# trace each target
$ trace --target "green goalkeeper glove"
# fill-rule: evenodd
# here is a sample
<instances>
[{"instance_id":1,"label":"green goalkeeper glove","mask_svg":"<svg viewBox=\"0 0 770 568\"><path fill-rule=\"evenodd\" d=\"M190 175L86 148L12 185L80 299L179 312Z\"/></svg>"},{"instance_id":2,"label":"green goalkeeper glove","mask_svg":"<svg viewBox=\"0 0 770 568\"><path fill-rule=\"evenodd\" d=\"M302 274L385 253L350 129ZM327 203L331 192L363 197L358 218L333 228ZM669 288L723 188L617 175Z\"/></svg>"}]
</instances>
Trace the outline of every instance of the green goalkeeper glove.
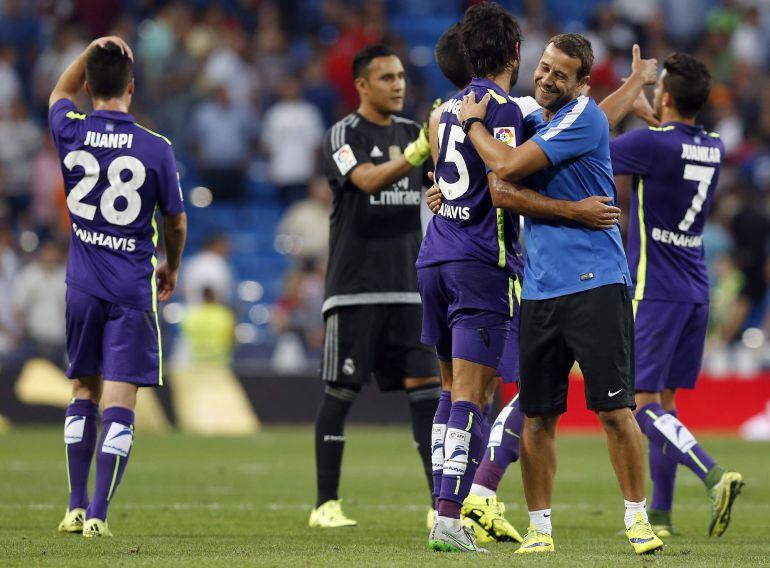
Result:
<instances>
[{"instance_id":1,"label":"green goalkeeper glove","mask_svg":"<svg viewBox=\"0 0 770 568\"><path fill-rule=\"evenodd\" d=\"M423 164L431 154L431 150L429 138L429 124L431 113L443 103L441 98L435 100L427 117L423 124L418 136L415 140L408 144L404 151L404 157L412 166L417 167Z\"/></svg>"}]
</instances>

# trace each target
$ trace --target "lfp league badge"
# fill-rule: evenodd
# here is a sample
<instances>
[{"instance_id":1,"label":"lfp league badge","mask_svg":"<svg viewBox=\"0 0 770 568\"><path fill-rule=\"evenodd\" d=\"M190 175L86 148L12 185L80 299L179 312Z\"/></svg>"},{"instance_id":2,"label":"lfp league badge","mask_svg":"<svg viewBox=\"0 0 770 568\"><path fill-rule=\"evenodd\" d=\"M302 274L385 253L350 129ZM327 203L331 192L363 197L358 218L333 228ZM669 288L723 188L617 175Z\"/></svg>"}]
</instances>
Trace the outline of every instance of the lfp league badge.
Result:
<instances>
[{"instance_id":1,"label":"lfp league badge","mask_svg":"<svg viewBox=\"0 0 770 568\"><path fill-rule=\"evenodd\" d=\"M514 147L516 146L516 135L514 127L495 127L493 131L494 137L509 146Z\"/></svg>"}]
</instances>

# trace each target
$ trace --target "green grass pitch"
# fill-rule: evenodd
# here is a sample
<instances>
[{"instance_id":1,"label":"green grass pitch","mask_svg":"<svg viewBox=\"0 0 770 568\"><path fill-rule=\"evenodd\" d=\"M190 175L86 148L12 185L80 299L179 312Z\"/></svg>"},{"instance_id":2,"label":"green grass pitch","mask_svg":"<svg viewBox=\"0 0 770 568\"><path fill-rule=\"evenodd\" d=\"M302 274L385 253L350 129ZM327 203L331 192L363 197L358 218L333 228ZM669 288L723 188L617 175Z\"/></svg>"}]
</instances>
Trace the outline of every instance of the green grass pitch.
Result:
<instances>
[{"instance_id":1,"label":"green grass pitch","mask_svg":"<svg viewBox=\"0 0 770 568\"><path fill-rule=\"evenodd\" d=\"M60 535L54 530L66 507L66 484L61 428L18 428L0 437L0 566L29 566L367 566L468 565L469 556L432 553L426 549L427 490L407 428L349 427L342 485L345 511L361 524L356 528L327 531L307 529L308 510L314 497L313 443L311 426L289 428L268 427L260 436L246 439L205 439L176 435L161 437L138 434L127 473L110 510L109 524L116 538L88 541L73 535ZM726 438L703 438L704 446L722 462L744 473L747 484L733 511L733 523L722 539L706 537L709 510L705 492L694 474L680 468L674 520L682 535L668 540L664 553L654 557L636 557L619 531L622 527L622 504L601 436L563 436L559 442L560 459L553 516L556 553L547 558L513 556L514 545L492 544L489 555L472 559L480 566L539 564L562 566L703 566L768 565L770 555L770 444L748 443ZM525 530L526 510L521 490L518 464L513 465L499 492L517 529Z\"/></svg>"}]
</instances>

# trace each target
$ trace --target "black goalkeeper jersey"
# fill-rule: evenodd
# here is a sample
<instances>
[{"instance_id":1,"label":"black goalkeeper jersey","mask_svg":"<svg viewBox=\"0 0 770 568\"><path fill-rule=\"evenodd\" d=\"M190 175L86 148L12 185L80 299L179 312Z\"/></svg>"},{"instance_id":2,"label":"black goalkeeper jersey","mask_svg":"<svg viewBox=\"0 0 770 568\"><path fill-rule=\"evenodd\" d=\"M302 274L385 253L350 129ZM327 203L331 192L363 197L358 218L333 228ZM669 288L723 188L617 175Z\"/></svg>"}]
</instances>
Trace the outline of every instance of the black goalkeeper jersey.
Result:
<instances>
[{"instance_id":1,"label":"black goalkeeper jersey","mask_svg":"<svg viewBox=\"0 0 770 568\"><path fill-rule=\"evenodd\" d=\"M415 265L422 238L420 207L427 171L433 167L429 162L422 168L415 168L404 178L374 194L367 194L350 182L350 175L357 166L366 163L380 164L400 156L407 145L418 136L420 126L413 121L395 116L389 126L374 125L356 112L336 123L326 134L323 147L325 172L333 193L333 208L330 219L330 250L323 312L339 306L398 303L420 303Z\"/></svg>"}]
</instances>

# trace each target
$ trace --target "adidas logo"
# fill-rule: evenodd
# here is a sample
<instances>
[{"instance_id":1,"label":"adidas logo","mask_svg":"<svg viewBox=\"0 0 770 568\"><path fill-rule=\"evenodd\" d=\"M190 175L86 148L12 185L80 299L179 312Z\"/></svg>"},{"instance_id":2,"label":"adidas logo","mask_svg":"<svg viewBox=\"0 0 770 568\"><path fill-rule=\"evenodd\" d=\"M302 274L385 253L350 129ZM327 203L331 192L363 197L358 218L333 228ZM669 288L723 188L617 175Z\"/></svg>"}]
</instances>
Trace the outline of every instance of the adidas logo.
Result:
<instances>
[{"instance_id":1,"label":"adidas logo","mask_svg":"<svg viewBox=\"0 0 770 568\"><path fill-rule=\"evenodd\" d=\"M375 145L373 149L372 149L370 153L370 157L375 158L381 157L384 155L382 151Z\"/></svg>"}]
</instances>

